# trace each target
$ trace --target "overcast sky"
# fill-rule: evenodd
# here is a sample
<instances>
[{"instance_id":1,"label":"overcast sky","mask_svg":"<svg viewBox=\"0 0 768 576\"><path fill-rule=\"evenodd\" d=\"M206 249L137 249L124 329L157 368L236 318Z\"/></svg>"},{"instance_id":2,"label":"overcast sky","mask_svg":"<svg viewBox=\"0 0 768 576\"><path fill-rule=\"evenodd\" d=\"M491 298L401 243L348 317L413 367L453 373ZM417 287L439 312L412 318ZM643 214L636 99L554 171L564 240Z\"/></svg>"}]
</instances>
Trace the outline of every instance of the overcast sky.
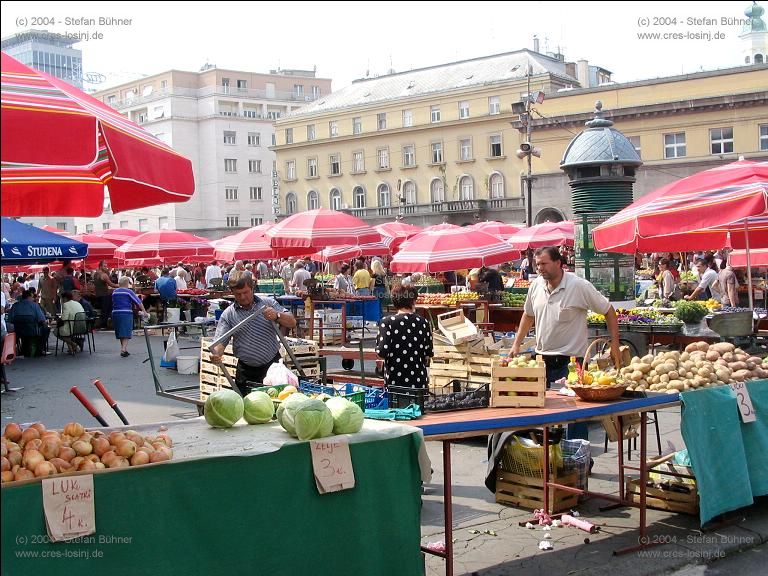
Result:
<instances>
[{"instance_id":1,"label":"overcast sky","mask_svg":"<svg viewBox=\"0 0 768 576\"><path fill-rule=\"evenodd\" d=\"M63 34L89 34L89 39L75 45L83 51L84 71L103 74L107 79L98 89L171 69L198 70L207 62L222 68L259 72L280 68L311 69L316 66L318 76L332 79L334 90L344 87L354 79L386 73L390 68L400 71L530 47L534 34L540 38L541 52L564 52L568 61L586 59L613 72L618 82L735 66L743 63L739 39L741 24L723 22L723 18L742 19L750 1L717 2L447 2L180 2L2 2L1 30L3 38L33 27ZM677 39L640 39L639 33L677 34ZM100 18L130 19L130 23L105 23ZM77 19L95 19L97 23L73 22Z\"/></svg>"}]
</instances>

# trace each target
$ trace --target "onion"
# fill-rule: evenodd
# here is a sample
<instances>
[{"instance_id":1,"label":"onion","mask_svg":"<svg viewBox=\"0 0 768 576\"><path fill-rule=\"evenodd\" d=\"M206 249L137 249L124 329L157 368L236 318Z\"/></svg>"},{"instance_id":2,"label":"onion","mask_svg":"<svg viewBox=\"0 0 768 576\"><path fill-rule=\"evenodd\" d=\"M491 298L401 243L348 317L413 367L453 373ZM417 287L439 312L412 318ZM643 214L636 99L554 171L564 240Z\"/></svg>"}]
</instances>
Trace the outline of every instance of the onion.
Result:
<instances>
[{"instance_id":1,"label":"onion","mask_svg":"<svg viewBox=\"0 0 768 576\"><path fill-rule=\"evenodd\" d=\"M89 460L84 459L77 467L77 471L88 471L95 470L96 468L95 463Z\"/></svg>"},{"instance_id":2,"label":"onion","mask_svg":"<svg viewBox=\"0 0 768 576\"><path fill-rule=\"evenodd\" d=\"M117 468L128 467L131 465L126 457L117 456L111 460L108 464L105 463L108 468Z\"/></svg>"},{"instance_id":3,"label":"onion","mask_svg":"<svg viewBox=\"0 0 768 576\"><path fill-rule=\"evenodd\" d=\"M69 462L64 460L60 458L52 458L49 462L55 466L56 470L60 473L68 471L73 466Z\"/></svg>"},{"instance_id":4,"label":"onion","mask_svg":"<svg viewBox=\"0 0 768 576\"><path fill-rule=\"evenodd\" d=\"M99 461L95 463L95 466L97 470L105 469L106 468L105 464Z\"/></svg>"},{"instance_id":5,"label":"onion","mask_svg":"<svg viewBox=\"0 0 768 576\"><path fill-rule=\"evenodd\" d=\"M133 433L129 432L130 433L126 433L126 438L131 441L138 446L140 446L144 444L144 437L137 433Z\"/></svg>"},{"instance_id":6,"label":"onion","mask_svg":"<svg viewBox=\"0 0 768 576\"><path fill-rule=\"evenodd\" d=\"M77 455L76 451L72 448L68 446L61 446L58 457L66 461L71 462L73 458Z\"/></svg>"},{"instance_id":7,"label":"onion","mask_svg":"<svg viewBox=\"0 0 768 576\"><path fill-rule=\"evenodd\" d=\"M45 440L47 438L51 438L55 439L59 441L61 440L61 436L60 435L57 431L52 430L48 430L41 434L40 438L41 440Z\"/></svg>"},{"instance_id":8,"label":"onion","mask_svg":"<svg viewBox=\"0 0 768 576\"><path fill-rule=\"evenodd\" d=\"M3 434L4 437L13 442L17 442L21 439L22 433L21 427L16 423L10 423L6 425Z\"/></svg>"},{"instance_id":9,"label":"onion","mask_svg":"<svg viewBox=\"0 0 768 576\"><path fill-rule=\"evenodd\" d=\"M38 450L39 452L41 445L42 447L42 440L38 438L30 440L24 444L24 451L31 450Z\"/></svg>"},{"instance_id":10,"label":"onion","mask_svg":"<svg viewBox=\"0 0 768 576\"><path fill-rule=\"evenodd\" d=\"M170 460L170 456L166 453L158 450L154 452L149 455L149 459L150 463L154 463L166 461Z\"/></svg>"},{"instance_id":11,"label":"onion","mask_svg":"<svg viewBox=\"0 0 768 576\"><path fill-rule=\"evenodd\" d=\"M6 445L8 452L19 451L21 450L21 446L18 444L14 442L7 442Z\"/></svg>"},{"instance_id":12,"label":"onion","mask_svg":"<svg viewBox=\"0 0 768 576\"><path fill-rule=\"evenodd\" d=\"M6 457L8 452L7 446L5 442L6 441L4 441L1 446L1 455L2 457Z\"/></svg>"},{"instance_id":13,"label":"onion","mask_svg":"<svg viewBox=\"0 0 768 576\"><path fill-rule=\"evenodd\" d=\"M143 465L149 463L150 459L150 454L146 452L142 451L138 451L130 458L130 464L133 466Z\"/></svg>"},{"instance_id":14,"label":"onion","mask_svg":"<svg viewBox=\"0 0 768 576\"><path fill-rule=\"evenodd\" d=\"M93 448L90 442L86 442L81 440L78 440L73 443L72 448L76 451L78 455L86 455L92 452Z\"/></svg>"},{"instance_id":15,"label":"onion","mask_svg":"<svg viewBox=\"0 0 768 576\"><path fill-rule=\"evenodd\" d=\"M23 431L20 439L19 443L22 447L29 441L33 439L39 439L40 435L38 430L30 427Z\"/></svg>"},{"instance_id":16,"label":"onion","mask_svg":"<svg viewBox=\"0 0 768 576\"><path fill-rule=\"evenodd\" d=\"M161 434L157 436L157 441L162 442L167 446L169 447L169 448L173 446L173 442L170 436L169 436L165 434Z\"/></svg>"},{"instance_id":17,"label":"onion","mask_svg":"<svg viewBox=\"0 0 768 576\"><path fill-rule=\"evenodd\" d=\"M95 437L91 440L91 444L93 448L93 453L99 456L101 456L106 453L110 449L110 445L109 440L105 437Z\"/></svg>"},{"instance_id":18,"label":"onion","mask_svg":"<svg viewBox=\"0 0 768 576\"><path fill-rule=\"evenodd\" d=\"M14 473L9 470L3 470L1 474L1 479L2 483L5 483L14 481Z\"/></svg>"},{"instance_id":19,"label":"onion","mask_svg":"<svg viewBox=\"0 0 768 576\"><path fill-rule=\"evenodd\" d=\"M105 465L109 466L109 465L111 461L112 460L117 457L117 455L114 451L110 450L109 450L101 456L101 460Z\"/></svg>"},{"instance_id":20,"label":"onion","mask_svg":"<svg viewBox=\"0 0 768 576\"><path fill-rule=\"evenodd\" d=\"M96 430L91 432L93 436L93 437L98 438L103 437L107 437L107 435L103 432L99 430Z\"/></svg>"},{"instance_id":21,"label":"onion","mask_svg":"<svg viewBox=\"0 0 768 576\"><path fill-rule=\"evenodd\" d=\"M1 462L2 462L1 467L2 472L9 471L10 471L11 467L11 463L7 457L3 456Z\"/></svg>"},{"instance_id":22,"label":"onion","mask_svg":"<svg viewBox=\"0 0 768 576\"><path fill-rule=\"evenodd\" d=\"M10 462L12 466L15 465L20 465L22 461L22 454L19 450L9 452L7 457Z\"/></svg>"},{"instance_id":23,"label":"onion","mask_svg":"<svg viewBox=\"0 0 768 576\"><path fill-rule=\"evenodd\" d=\"M90 443L93 437L90 433L87 432L78 437L77 440L86 442Z\"/></svg>"},{"instance_id":24,"label":"onion","mask_svg":"<svg viewBox=\"0 0 768 576\"><path fill-rule=\"evenodd\" d=\"M49 437L42 441L42 444L39 450L42 453L46 460L51 460L58 457L61 449L60 442L58 439L51 438Z\"/></svg>"},{"instance_id":25,"label":"onion","mask_svg":"<svg viewBox=\"0 0 768 576\"><path fill-rule=\"evenodd\" d=\"M137 449L137 452L140 451L150 454L155 451L153 447L145 445L146 446L142 446Z\"/></svg>"},{"instance_id":26,"label":"onion","mask_svg":"<svg viewBox=\"0 0 768 576\"><path fill-rule=\"evenodd\" d=\"M22 459L22 465L31 471L33 471L39 463L40 463L46 460L39 451L35 450L29 450L24 453Z\"/></svg>"},{"instance_id":27,"label":"onion","mask_svg":"<svg viewBox=\"0 0 768 576\"><path fill-rule=\"evenodd\" d=\"M117 451L116 451L118 455L126 458L130 458L135 454L136 450L136 444L130 440L126 440L117 445Z\"/></svg>"},{"instance_id":28,"label":"onion","mask_svg":"<svg viewBox=\"0 0 768 576\"><path fill-rule=\"evenodd\" d=\"M64 426L63 433L71 436L77 438L81 436L85 431L84 427L80 423L76 422L70 422Z\"/></svg>"},{"instance_id":29,"label":"onion","mask_svg":"<svg viewBox=\"0 0 768 576\"><path fill-rule=\"evenodd\" d=\"M51 462L43 461L36 466L34 470L35 477L42 477L56 474L58 471L55 466Z\"/></svg>"},{"instance_id":30,"label":"onion","mask_svg":"<svg viewBox=\"0 0 768 576\"><path fill-rule=\"evenodd\" d=\"M80 463L85 460L84 457L80 456L75 456L70 462L70 463L76 470Z\"/></svg>"},{"instance_id":31,"label":"onion","mask_svg":"<svg viewBox=\"0 0 768 576\"><path fill-rule=\"evenodd\" d=\"M34 472L31 471L21 466L14 475L14 481L27 480L35 478Z\"/></svg>"},{"instance_id":32,"label":"onion","mask_svg":"<svg viewBox=\"0 0 768 576\"><path fill-rule=\"evenodd\" d=\"M91 461L95 463L100 461L100 457L92 453L91 454L85 455L83 459Z\"/></svg>"},{"instance_id":33,"label":"onion","mask_svg":"<svg viewBox=\"0 0 768 576\"><path fill-rule=\"evenodd\" d=\"M125 434L121 432L115 431L114 431L109 434L109 440L111 445L115 446L121 441L125 439Z\"/></svg>"},{"instance_id":34,"label":"onion","mask_svg":"<svg viewBox=\"0 0 768 576\"><path fill-rule=\"evenodd\" d=\"M46 430L46 427L41 423L37 422L30 425L30 428L36 429L41 436Z\"/></svg>"}]
</instances>

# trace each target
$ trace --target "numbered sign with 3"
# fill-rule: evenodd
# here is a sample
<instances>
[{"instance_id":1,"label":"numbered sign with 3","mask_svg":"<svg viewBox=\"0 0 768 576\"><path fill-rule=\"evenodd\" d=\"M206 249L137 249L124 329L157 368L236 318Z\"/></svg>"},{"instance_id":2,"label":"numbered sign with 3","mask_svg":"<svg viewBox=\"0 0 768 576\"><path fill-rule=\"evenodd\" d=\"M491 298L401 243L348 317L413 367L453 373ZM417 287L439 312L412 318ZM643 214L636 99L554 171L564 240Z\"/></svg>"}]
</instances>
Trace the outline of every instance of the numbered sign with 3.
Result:
<instances>
[{"instance_id":1,"label":"numbered sign with 3","mask_svg":"<svg viewBox=\"0 0 768 576\"><path fill-rule=\"evenodd\" d=\"M746 423L756 421L756 416L752 402L745 382L738 382L730 385L736 395L738 408L743 422Z\"/></svg>"}]
</instances>

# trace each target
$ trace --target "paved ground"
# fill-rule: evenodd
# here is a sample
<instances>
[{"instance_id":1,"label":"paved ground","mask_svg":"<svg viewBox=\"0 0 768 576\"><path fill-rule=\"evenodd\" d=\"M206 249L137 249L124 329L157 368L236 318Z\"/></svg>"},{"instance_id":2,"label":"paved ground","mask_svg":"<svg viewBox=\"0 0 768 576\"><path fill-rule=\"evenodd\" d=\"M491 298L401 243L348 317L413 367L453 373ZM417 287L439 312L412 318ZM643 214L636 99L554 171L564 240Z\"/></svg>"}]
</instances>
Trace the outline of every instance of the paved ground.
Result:
<instances>
[{"instance_id":1,"label":"paved ground","mask_svg":"<svg viewBox=\"0 0 768 576\"><path fill-rule=\"evenodd\" d=\"M762 567L768 536L768 499L764 498L751 507L729 515L730 525L711 532L698 531L698 518L649 510L650 538L666 544L639 552L614 557L613 550L637 544L638 511L624 508L601 512L598 508L605 503L593 499L577 507L583 518L601 526L601 532L594 536L570 527L552 530L553 551L539 551L538 544L545 533L520 527L517 523L530 517L530 512L498 504L483 483L486 466L485 440L471 440L455 444L452 450L454 507L455 574L498 576L515 573L536 574L624 574L635 575L676 573L686 576L711 576L728 573L757 574ZM154 391L144 337L134 337L129 346L132 355L121 359L118 344L112 333L96 333L96 352L90 356L87 350L75 357L65 356L17 360L7 371L12 385L25 387L15 394L3 394L0 412L4 423L41 421L50 427L60 427L73 419L91 427L97 423L68 391L75 384L91 399L110 425L120 422L91 383L94 378L101 378L131 423L146 423L198 416L193 405L158 397ZM432 483L426 487L422 517L423 544L442 540L442 443L428 441L427 446L435 472ZM608 453L603 454L603 430L595 428L590 433L595 464L589 488L610 493L618 493L615 472L616 444L610 444ZM683 447L679 429L679 408L659 412L663 446ZM175 386L197 383L197 376L184 376L159 368L164 383ZM430 555L426 561L428 576L444 574L444 562ZM158 358L163 347L161 338L152 338L153 351ZM196 340L183 338L180 345L198 347ZM483 534L482 530L493 530L497 536ZM699 566L716 559L714 565Z\"/></svg>"}]
</instances>

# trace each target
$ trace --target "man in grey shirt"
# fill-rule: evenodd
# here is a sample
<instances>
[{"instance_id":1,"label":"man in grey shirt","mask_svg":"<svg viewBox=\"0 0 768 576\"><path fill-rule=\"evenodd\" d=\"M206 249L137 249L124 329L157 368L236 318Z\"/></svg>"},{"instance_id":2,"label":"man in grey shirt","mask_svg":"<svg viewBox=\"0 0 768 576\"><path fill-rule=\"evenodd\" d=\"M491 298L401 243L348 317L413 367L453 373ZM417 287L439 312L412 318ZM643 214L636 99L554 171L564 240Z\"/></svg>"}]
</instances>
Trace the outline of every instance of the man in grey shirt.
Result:
<instances>
[{"instance_id":1,"label":"man in grey shirt","mask_svg":"<svg viewBox=\"0 0 768 576\"><path fill-rule=\"evenodd\" d=\"M251 384L261 385L269 367L280 359L276 330L278 325L287 328L292 328L296 326L295 318L271 298L255 297L253 277L249 275L242 275L235 284L230 286L235 299L235 304L228 307L222 314L217 327L215 338L220 337L254 312L262 304L266 305L257 318L252 320L233 335L234 356L239 359L236 373L236 384L244 397L251 391ZM214 363L220 362L228 341L224 341L215 347L212 359Z\"/></svg>"}]
</instances>

